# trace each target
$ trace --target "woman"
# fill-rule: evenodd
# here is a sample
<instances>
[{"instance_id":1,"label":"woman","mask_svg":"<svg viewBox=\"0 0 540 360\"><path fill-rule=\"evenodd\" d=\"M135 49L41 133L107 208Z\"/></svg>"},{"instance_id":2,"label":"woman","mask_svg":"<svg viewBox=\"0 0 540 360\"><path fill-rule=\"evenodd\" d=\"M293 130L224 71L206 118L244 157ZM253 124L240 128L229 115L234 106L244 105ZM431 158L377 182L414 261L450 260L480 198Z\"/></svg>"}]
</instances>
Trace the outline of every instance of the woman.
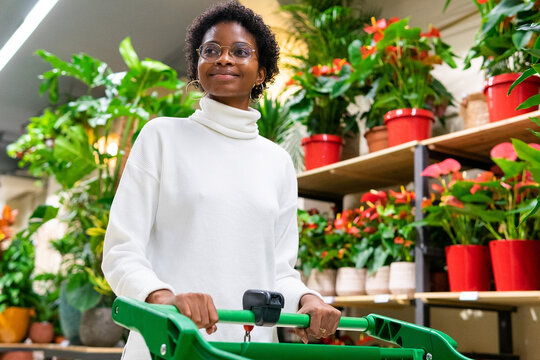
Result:
<instances>
[{"instance_id":1,"label":"woman","mask_svg":"<svg viewBox=\"0 0 540 360\"><path fill-rule=\"evenodd\" d=\"M300 333L306 343L308 333L316 337L324 337L334 333L340 318L340 312L322 301L318 294L306 288L293 268L296 261L298 243L296 178L290 157L280 147L258 135L256 122L261 114L248 107L250 100L260 95L266 83L270 83L278 72L277 63L279 52L274 36L259 16L234 1L212 7L197 18L187 31L186 48L189 78L197 81L207 95L200 100L201 109L187 119L165 118L154 119L143 128L131 152L112 207L105 241L103 267L106 277L116 294L136 298L150 303L173 304L209 335L208 339L215 341L242 341L243 327L223 324L217 332L217 308L240 309L243 292L251 288L279 291L285 296L285 311L311 314L310 328ZM140 335L131 333L124 354L129 358L148 358L148 352ZM273 328L255 328L252 333L252 341L271 341L275 339Z\"/></svg>"}]
</instances>

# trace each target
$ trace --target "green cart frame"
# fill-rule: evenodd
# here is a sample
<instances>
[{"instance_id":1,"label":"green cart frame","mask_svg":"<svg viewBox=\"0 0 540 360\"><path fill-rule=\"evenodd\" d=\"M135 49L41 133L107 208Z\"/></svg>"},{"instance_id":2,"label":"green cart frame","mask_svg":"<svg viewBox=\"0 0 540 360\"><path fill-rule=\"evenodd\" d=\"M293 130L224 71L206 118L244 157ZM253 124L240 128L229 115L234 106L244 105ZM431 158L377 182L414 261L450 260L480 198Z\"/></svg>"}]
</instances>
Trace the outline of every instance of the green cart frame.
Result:
<instances>
[{"instance_id":1,"label":"green cart frame","mask_svg":"<svg viewBox=\"0 0 540 360\"><path fill-rule=\"evenodd\" d=\"M439 331L374 314L359 318L342 317L338 329L345 330L361 331L371 336L400 346L400 348L385 348L361 346L350 346L307 344L243 342L238 343L226 342L208 342L203 338L195 324L188 318L180 314L176 307L169 305L155 305L124 297L120 297L115 300L112 310L113 318L116 323L133 331L139 332L144 338L153 359L177 360L184 359L196 360L201 359L237 360L258 359L286 359L303 360L328 359L403 360L407 359L418 360L471 360L457 352L457 343L447 335ZM219 323L255 324L255 314L250 310L218 310ZM283 313L276 326L297 327L304 328L309 326L309 316L302 314L291 314Z\"/></svg>"}]
</instances>

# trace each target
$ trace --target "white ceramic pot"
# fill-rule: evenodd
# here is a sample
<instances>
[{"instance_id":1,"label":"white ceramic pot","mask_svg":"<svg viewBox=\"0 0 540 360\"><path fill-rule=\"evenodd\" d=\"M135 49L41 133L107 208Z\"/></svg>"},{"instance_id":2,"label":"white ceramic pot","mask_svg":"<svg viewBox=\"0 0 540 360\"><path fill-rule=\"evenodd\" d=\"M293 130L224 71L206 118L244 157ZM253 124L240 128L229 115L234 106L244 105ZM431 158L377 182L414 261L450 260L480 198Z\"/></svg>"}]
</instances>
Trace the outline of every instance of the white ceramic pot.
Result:
<instances>
[{"instance_id":1,"label":"white ceramic pot","mask_svg":"<svg viewBox=\"0 0 540 360\"><path fill-rule=\"evenodd\" d=\"M371 275L368 274L366 280L366 293L370 295L385 294L390 294L389 287L389 278L390 266L383 266L377 270L377 272Z\"/></svg>"},{"instance_id":2,"label":"white ceramic pot","mask_svg":"<svg viewBox=\"0 0 540 360\"><path fill-rule=\"evenodd\" d=\"M414 262L395 262L390 265L389 287L391 294L408 294L411 298L415 294L416 286L415 269L416 267Z\"/></svg>"},{"instance_id":3,"label":"white ceramic pot","mask_svg":"<svg viewBox=\"0 0 540 360\"><path fill-rule=\"evenodd\" d=\"M359 269L352 267L342 267L337 270L336 285L336 292L338 296L362 295L366 293L365 290L366 275L367 271L365 268Z\"/></svg>"},{"instance_id":4,"label":"white ceramic pot","mask_svg":"<svg viewBox=\"0 0 540 360\"><path fill-rule=\"evenodd\" d=\"M323 296L335 296L336 294L335 290L336 274L336 269L323 269L321 273L317 269L313 269L310 274L307 281L307 287L318 292Z\"/></svg>"}]
</instances>

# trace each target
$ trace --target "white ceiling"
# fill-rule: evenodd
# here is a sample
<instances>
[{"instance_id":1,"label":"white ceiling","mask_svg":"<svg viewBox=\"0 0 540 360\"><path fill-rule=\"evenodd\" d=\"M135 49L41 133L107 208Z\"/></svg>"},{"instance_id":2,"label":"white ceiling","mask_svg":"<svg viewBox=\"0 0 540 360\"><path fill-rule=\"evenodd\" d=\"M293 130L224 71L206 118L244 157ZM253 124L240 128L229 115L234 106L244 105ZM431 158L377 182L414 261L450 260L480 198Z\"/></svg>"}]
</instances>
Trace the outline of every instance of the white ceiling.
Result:
<instances>
[{"instance_id":1,"label":"white ceiling","mask_svg":"<svg viewBox=\"0 0 540 360\"><path fill-rule=\"evenodd\" d=\"M4 134L4 140L12 140L21 133L21 129L30 117L38 115L47 105L47 96L40 97L38 91L40 82L37 76L50 67L33 53L39 49L44 49L67 61L74 54L82 51L107 63L116 71L124 70L125 66L118 52L118 45L125 37L130 36L134 47L140 57L160 60L182 72L184 68L184 59L183 48L186 28L194 18L211 4L218 1L212 0L60 0L24 45L0 73L0 133ZM0 46L3 45L20 24L37 0L0 0ZM78 84L64 82L64 91L68 91Z\"/></svg>"}]
</instances>

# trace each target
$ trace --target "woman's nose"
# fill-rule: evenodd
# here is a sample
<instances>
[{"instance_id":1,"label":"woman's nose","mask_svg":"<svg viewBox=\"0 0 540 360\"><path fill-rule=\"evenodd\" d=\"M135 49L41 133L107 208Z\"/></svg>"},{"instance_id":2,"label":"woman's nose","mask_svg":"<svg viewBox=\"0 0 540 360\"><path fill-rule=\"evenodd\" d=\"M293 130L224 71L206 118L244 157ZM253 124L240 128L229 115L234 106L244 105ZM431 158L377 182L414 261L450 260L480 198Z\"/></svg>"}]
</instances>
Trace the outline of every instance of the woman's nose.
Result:
<instances>
[{"instance_id":1,"label":"woman's nose","mask_svg":"<svg viewBox=\"0 0 540 360\"><path fill-rule=\"evenodd\" d=\"M221 49L221 53L216 62L221 65L228 64L233 64L234 62L234 58L230 55L229 48L227 47Z\"/></svg>"}]
</instances>

